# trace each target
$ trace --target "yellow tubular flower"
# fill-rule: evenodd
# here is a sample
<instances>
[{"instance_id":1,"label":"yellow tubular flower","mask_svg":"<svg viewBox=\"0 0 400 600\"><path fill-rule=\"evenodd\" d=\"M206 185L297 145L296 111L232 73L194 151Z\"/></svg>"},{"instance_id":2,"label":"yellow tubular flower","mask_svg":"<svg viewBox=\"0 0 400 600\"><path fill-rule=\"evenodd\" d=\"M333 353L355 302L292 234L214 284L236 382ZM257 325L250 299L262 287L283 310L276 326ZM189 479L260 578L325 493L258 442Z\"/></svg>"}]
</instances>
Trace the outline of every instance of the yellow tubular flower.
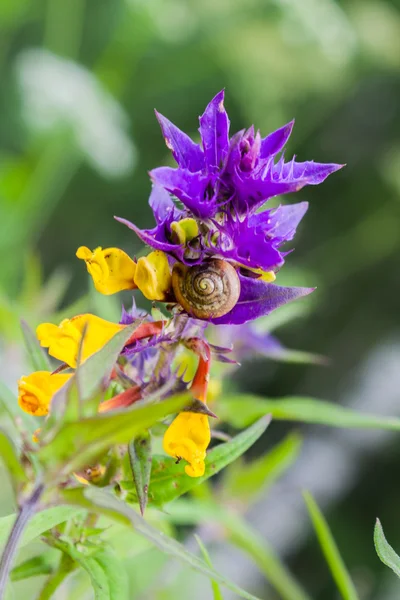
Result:
<instances>
[{"instance_id":1,"label":"yellow tubular flower","mask_svg":"<svg viewBox=\"0 0 400 600\"><path fill-rule=\"evenodd\" d=\"M18 402L20 407L26 412L35 416L44 416L48 414L51 400L53 396L70 378L73 374L52 374L46 371L38 371L22 378L18 382Z\"/></svg>"},{"instance_id":2,"label":"yellow tubular flower","mask_svg":"<svg viewBox=\"0 0 400 600\"><path fill-rule=\"evenodd\" d=\"M147 299L151 300L166 301L168 293L171 287L171 275L167 255L161 251L155 251L144 257L139 258L136 267L136 271L134 281L136 285Z\"/></svg>"},{"instance_id":3,"label":"yellow tubular flower","mask_svg":"<svg viewBox=\"0 0 400 600\"><path fill-rule=\"evenodd\" d=\"M189 464L185 466L185 473L191 477L201 477L205 471L205 465L204 460L206 456L206 451L211 439L209 423L206 415L200 413L186 412L181 412L174 420L168 428L164 435L163 442L163 447L165 452L174 458L186 460Z\"/></svg>"},{"instance_id":4,"label":"yellow tubular flower","mask_svg":"<svg viewBox=\"0 0 400 600\"><path fill-rule=\"evenodd\" d=\"M82 246L76 252L77 257L85 261L87 269L93 280L96 290L105 295L110 295L125 290L136 288L134 279L136 268L136 264L123 250L116 248L109 248L103 249L99 247L92 252L89 248Z\"/></svg>"},{"instance_id":5,"label":"yellow tubular flower","mask_svg":"<svg viewBox=\"0 0 400 600\"><path fill-rule=\"evenodd\" d=\"M89 314L83 314L69 319L65 319L57 326L49 323L45 323L38 326L36 334L41 346L48 348L49 354L59 360L66 363L72 368L76 368L79 349L81 342L83 332L86 325L86 331L82 351L82 362L103 347L115 334L122 330L126 326L109 322L96 316Z\"/></svg>"}]
</instances>

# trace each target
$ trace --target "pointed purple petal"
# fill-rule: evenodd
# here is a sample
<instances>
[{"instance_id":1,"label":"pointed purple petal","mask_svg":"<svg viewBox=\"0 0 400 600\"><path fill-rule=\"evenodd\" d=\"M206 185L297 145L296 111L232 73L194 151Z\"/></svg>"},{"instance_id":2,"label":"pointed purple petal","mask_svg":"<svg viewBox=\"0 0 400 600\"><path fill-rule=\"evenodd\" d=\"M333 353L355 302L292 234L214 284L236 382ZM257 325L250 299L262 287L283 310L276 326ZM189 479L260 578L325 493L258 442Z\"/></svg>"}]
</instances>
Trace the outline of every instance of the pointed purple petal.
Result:
<instances>
[{"instance_id":1,"label":"pointed purple petal","mask_svg":"<svg viewBox=\"0 0 400 600\"><path fill-rule=\"evenodd\" d=\"M164 138L167 146L171 151L175 159L179 166L193 172L199 171L204 168L204 155L202 150L199 145L195 144L187 134L183 132L170 121L155 110L155 113L161 127Z\"/></svg>"},{"instance_id":2,"label":"pointed purple petal","mask_svg":"<svg viewBox=\"0 0 400 600\"><path fill-rule=\"evenodd\" d=\"M261 141L260 158L263 159L273 156L280 152L284 147L290 136L294 125L294 119L292 121L269 135Z\"/></svg>"},{"instance_id":3,"label":"pointed purple petal","mask_svg":"<svg viewBox=\"0 0 400 600\"><path fill-rule=\"evenodd\" d=\"M126 219L114 216L114 218L119 222L125 225L135 232L136 234L144 243L157 250L161 250L167 253L174 253L180 249L182 249L181 245L172 244L168 242L162 232L164 225L158 226L150 230L141 230L134 224Z\"/></svg>"},{"instance_id":4,"label":"pointed purple petal","mask_svg":"<svg viewBox=\"0 0 400 600\"><path fill-rule=\"evenodd\" d=\"M208 218L214 215L216 210L215 202L210 201L207 197L206 191L210 183L210 177L200 173L193 173L184 169L175 169L168 167L162 167L154 169L149 173L154 183L161 186L174 195L195 215L201 218Z\"/></svg>"},{"instance_id":5,"label":"pointed purple petal","mask_svg":"<svg viewBox=\"0 0 400 600\"><path fill-rule=\"evenodd\" d=\"M318 185L334 172L342 168L345 165L331 164L322 164L311 161L302 163L298 163L293 160L286 164L281 158L276 165L266 165L264 173L253 173L251 177L245 177L235 174L232 179L236 194L235 202L239 215L249 211L253 212L267 200L275 196L298 191L307 185Z\"/></svg>"},{"instance_id":6,"label":"pointed purple petal","mask_svg":"<svg viewBox=\"0 0 400 600\"><path fill-rule=\"evenodd\" d=\"M268 314L277 308L291 301L306 295L312 292L313 288L289 287L281 287L271 283L266 283L258 279L253 279L239 275L241 283L241 293L237 304L230 312L223 316L210 321L215 324L242 324Z\"/></svg>"},{"instance_id":7,"label":"pointed purple petal","mask_svg":"<svg viewBox=\"0 0 400 600\"><path fill-rule=\"evenodd\" d=\"M179 214L179 210L176 208L172 199L166 190L160 186L154 185L151 192L149 200L149 204L152 209L155 219L158 224L162 222L173 214L175 210Z\"/></svg>"},{"instance_id":8,"label":"pointed purple petal","mask_svg":"<svg viewBox=\"0 0 400 600\"><path fill-rule=\"evenodd\" d=\"M279 238L283 241L289 241L293 239L298 225L308 208L308 202L302 202L291 205L281 205L275 209L268 211L257 213L249 218L249 225L255 228L259 228L267 233L270 238Z\"/></svg>"},{"instance_id":9,"label":"pointed purple petal","mask_svg":"<svg viewBox=\"0 0 400 600\"><path fill-rule=\"evenodd\" d=\"M202 141L205 157L206 165L210 167L218 168L224 159L228 151L229 145L229 127L230 123L224 107L224 90L221 90L208 105L200 119L200 127L199 129Z\"/></svg>"},{"instance_id":10,"label":"pointed purple petal","mask_svg":"<svg viewBox=\"0 0 400 600\"><path fill-rule=\"evenodd\" d=\"M333 164L329 164L317 163L313 161L302 162L296 162L293 158L293 160L282 165L277 165L272 170L272 179L295 184L296 182L301 186L296 189L300 189L306 185L317 185L323 182L329 175L343 167L345 165Z\"/></svg>"}]
</instances>

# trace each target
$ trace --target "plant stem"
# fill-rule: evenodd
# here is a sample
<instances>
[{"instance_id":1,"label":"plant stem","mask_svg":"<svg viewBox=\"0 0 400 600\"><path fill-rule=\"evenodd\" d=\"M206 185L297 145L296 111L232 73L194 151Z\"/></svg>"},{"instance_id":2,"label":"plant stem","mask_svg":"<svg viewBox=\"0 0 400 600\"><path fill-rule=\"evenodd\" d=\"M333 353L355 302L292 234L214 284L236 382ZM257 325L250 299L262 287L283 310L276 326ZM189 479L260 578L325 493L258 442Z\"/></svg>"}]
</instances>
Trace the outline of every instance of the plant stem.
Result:
<instances>
[{"instance_id":1,"label":"plant stem","mask_svg":"<svg viewBox=\"0 0 400 600\"><path fill-rule=\"evenodd\" d=\"M5 547L3 553L0 564L0 600L3 599L9 575L17 550L20 539L28 522L35 513L38 505L38 503L44 488L43 484L38 484L34 489L31 495L22 506L13 526Z\"/></svg>"},{"instance_id":2,"label":"plant stem","mask_svg":"<svg viewBox=\"0 0 400 600\"><path fill-rule=\"evenodd\" d=\"M61 558L59 566L57 570L54 574L49 577L41 591L38 600L50 600L54 593L62 583L69 574L73 571L75 567L75 563L70 557L65 554L63 554Z\"/></svg>"}]
</instances>

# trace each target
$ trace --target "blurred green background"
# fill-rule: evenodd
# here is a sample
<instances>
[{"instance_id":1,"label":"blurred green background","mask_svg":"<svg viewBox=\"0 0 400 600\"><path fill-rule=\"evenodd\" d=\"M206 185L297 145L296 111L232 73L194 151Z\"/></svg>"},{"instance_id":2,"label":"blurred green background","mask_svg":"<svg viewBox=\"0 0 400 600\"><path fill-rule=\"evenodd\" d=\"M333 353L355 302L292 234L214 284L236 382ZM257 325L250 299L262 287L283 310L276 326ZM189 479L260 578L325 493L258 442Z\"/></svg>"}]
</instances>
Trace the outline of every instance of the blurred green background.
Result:
<instances>
[{"instance_id":1,"label":"blurred green background","mask_svg":"<svg viewBox=\"0 0 400 600\"><path fill-rule=\"evenodd\" d=\"M286 345L331 357L330 367L284 365L263 361L244 364L237 376L238 384L246 390L271 396L310 395L381 413L400 415L400 331L399 318L400 256L400 9L394 0L0 0L0 376L11 388L26 367L18 328L21 316L34 326L41 321L89 309L110 318L119 315L119 301L100 299L93 294L83 265L74 257L77 246L121 246L133 255L143 250L135 235L112 218L117 214L149 228L153 222L147 203L150 187L147 171L161 164L172 164L153 113L154 107L191 135L197 137L197 118L213 95L225 86L227 107L233 132L254 123L264 135L295 117L296 125L285 156L296 154L299 160L347 163L347 167L319 187L304 189L287 201L309 200L310 208L296 238L295 248L277 282L319 286L300 318L279 330L279 337ZM371 532L378 513L394 546L400 548L398 465L400 461L400 440L394 435L305 429L306 449L298 472L294 466L284 485L287 512L304 487L310 487L320 500L363 599L399 599L400 585L375 557ZM289 518L283 530L281 513L274 513L272 499L256 508L251 517L261 530L268 529L300 580L317 600L335 600L338 596L313 536L301 535ZM254 567L243 565L240 584L250 580L259 594L275 599ZM264 444L278 440L290 427L275 424ZM3 515L11 509L3 500Z\"/></svg>"}]
</instances>

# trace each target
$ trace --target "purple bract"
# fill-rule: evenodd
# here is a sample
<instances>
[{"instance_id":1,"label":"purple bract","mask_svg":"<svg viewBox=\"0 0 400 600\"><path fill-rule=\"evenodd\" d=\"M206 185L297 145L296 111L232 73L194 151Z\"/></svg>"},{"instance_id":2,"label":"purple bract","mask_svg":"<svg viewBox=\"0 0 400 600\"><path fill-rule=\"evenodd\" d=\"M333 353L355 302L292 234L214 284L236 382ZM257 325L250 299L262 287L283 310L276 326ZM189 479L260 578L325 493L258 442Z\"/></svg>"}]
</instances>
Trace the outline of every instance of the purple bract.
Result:
<instances>
[{"instance_id":1,"label":"purple bract","mask_svg":"<svg viewBox=\"0 0 400 600\"><path fill-rule=\"evenodd\" d=\"M230 313L211 322L218 324L239 324L269 313L281 305L313 290L305 288L283 288L256 278L264 272L276 272L282 267L287 252L280 250L283 244L293 239L297 226L307 210L308 204L304 202L259 211L266 201L275 196L298 191L307 185L317 185L343 165L308 162L285 161L282 152L293 128L293 121L264 138L251 127L229 137L229 119L224 107L224 91L220 91L208 105L200 120L200 131L201 144L197 144L188 136L166 118L156 112L166 144L177 163L177 168L165 167L155 168L150 174L153 184L150 200L156 223L153 229L142 230L125 219L117 219L132 229L145 244L168 254L172 262L178 261L190 266L212 258L221 258L230 261L240 273L242 291L238 303ZM188 218L196 221L198 234L183 240L176 235L176 224Z\"/></svg>"}]
</instances>

